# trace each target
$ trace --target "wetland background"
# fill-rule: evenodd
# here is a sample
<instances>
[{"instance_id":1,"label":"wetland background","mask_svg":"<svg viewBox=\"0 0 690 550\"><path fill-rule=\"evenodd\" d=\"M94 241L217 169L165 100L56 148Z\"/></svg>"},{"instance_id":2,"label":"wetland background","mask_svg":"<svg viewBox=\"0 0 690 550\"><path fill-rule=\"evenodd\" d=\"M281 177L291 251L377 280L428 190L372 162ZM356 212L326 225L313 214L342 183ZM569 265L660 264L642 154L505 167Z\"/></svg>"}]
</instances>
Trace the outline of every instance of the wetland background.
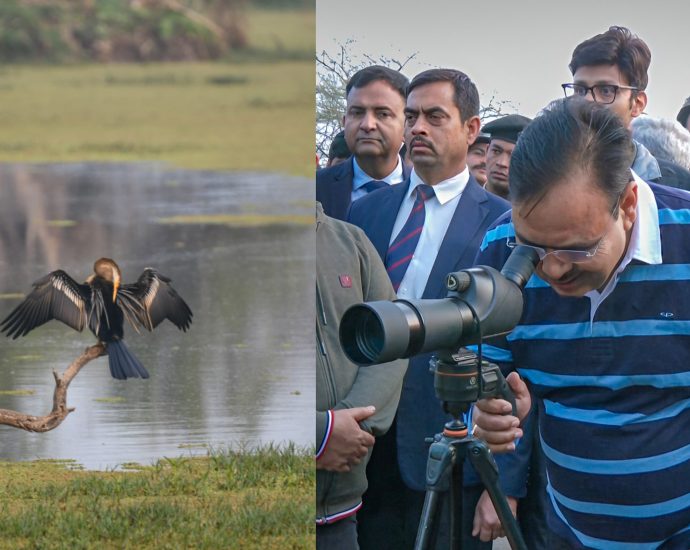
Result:
<instances>
[{"instance_id":1,"label":"wetland background","mask_svg":"<svg viewBox=\"0 0 690 550\"><path fill-rule=\"evenodd\" d=\"M168 276L195 313L192 329L183 335L167 322L152 333L137 335L126 326L126 341L152 374L149 380L116 381L109 377L105 357L90 363L71 384L67 403L77 409L53 432L35 435L0 425L0 524L0 547L253 547L310 547L313 543L313 246L314 4L305 2L124 1L45 2L35 1L0 3L0 316L6 316L38 277L58 267L83 281L98 256L114 257L130 282L149 264ZM62 371L94 338L53 321L20 340L0 339L0 407L42 415L49 410L53 384L51 369ZM215 32L208 23L238 27L241 41ZM109 23L127 40L107 40ZM52 26L32 26L44 16ZM80 468L107 470L101 473L75 471Z\"/></svg>"}]
</instances>

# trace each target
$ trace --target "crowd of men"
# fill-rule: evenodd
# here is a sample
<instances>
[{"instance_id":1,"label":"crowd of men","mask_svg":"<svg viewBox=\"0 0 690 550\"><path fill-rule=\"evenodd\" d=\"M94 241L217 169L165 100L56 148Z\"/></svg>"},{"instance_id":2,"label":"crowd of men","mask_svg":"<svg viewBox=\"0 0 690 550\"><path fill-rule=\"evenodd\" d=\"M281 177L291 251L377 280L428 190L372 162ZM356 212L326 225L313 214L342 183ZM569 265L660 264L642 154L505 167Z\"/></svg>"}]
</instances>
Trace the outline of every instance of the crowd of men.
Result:
<instances>
[{"instance_id":1,"label":"crowd of men","mask_svg":"<svg viewBox=\"0 0 690 550\"><path fill-rule=\"evenodd\" d=\"M530 550L608 549L690 549L690 295L690 97L685 101L675 122L644 116L651 53L645 42L624 27L613 27L577 45L569 64L573 82L561 84L565 97L548 105L533 120L515 113L481 125L478 89L467 74L455 69L428 69L408 81L401 73L378 65L359 70L347 84L343 134L333 141L328 167L316 174L317 222L317 549L406 549L414 546L424 501L429 438L449 419L435 395L429 353L372 367L359 367L346 357L338 342L339 319L350 304L370 300L443 298L446 294L445 275L477 264L501 268L516 245L531 247L540 260L525 290L523 318L509 335L485 342L483 354L502 368L517 399L517 416L505 399L483 399L474 404L471 420L474 435L489 443L499 465L500 484ZM486 549L505 532L486 490L470 467L465 469L462 496L462 549ZM448 548L449 528L447 499L433 537L435 548Z\"/></svg>"}]
</instances>

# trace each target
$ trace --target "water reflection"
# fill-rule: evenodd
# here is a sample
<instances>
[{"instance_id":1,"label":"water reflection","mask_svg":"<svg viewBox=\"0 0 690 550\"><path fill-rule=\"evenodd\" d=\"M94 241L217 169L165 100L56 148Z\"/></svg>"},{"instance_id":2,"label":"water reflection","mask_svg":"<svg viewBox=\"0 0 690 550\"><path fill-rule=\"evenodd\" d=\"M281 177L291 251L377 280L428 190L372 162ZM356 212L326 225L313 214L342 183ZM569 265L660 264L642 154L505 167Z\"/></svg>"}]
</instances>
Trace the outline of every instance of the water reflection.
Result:
<instances>
[{"instance_id":1,"label":"water reflection","mask_svg":"<svg viewBox=\"0 0 690 550\"><path fill-rule=\"evenodd\" d=\"M129 461L148 463L160 457L205 452L199 445L226 446L239 442L295 441L301 445L312 445L314 400L313 303L314 231L308 220L313 219L313 184L306 179L274 175L181 171L154 164L86 164L82 165L0 165L0 317L4 317L19 301L15 294L28 292L29 284L52 269L62 268L78 281L86 278L96 258L109 255L119 263L125 282L133 282L149 264L168 276L195 313L191 331L183 334L167 321L153 332L139 335L126 325L126 341L152 375L149 380L116 381L109 376L106 357L90 363L71 384L67 404L77 408L55 431L36 435L0 425L0 460L23 460L39 458L71 458L90 468L111 468ZM0 407L44 415L50 408L53 385L52 368L61 371L94 339L89 332L79 333L53 321L18 340L0 339L0 390L33 390L30 396L0 395Z\"/></svg>"}]
</instances>

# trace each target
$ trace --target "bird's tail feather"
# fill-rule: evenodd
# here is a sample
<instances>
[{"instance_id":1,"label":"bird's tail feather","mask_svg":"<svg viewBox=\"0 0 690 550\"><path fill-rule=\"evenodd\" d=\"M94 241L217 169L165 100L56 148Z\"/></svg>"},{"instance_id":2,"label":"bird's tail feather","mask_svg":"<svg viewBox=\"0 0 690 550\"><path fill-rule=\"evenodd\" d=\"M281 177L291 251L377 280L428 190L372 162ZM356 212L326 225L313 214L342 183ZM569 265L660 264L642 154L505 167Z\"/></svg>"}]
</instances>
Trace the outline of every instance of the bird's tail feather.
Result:
<instances>
[{"instance_id":1,"label":"bird's tail feather","mask_svg":"<svg viewBox=\"0 0 690 550\"><path fill-rule=\"evenodd\" d=\"M130 378L141 378L145 379L149 378L149 373L121 339L107 343L107 349L109 360L110 371L113 378L123 380Z\"/></svg>"}]
</instances>

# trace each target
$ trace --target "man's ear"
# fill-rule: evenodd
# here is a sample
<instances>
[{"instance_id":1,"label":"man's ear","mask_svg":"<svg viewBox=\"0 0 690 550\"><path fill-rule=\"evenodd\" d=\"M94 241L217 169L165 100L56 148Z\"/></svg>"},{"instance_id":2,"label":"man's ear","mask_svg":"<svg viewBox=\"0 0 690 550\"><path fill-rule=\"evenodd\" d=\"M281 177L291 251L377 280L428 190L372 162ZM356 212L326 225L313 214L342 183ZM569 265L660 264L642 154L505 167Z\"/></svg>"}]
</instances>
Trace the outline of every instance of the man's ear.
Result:
<instances>
[{"instance_id":1,"label":"man's ear","mask_svg":"<svg viewBox=\"0 0 690 550\"><path fill-rule=\"evenodd\" d=\"M472 144L476 139L479 133L481 126L481 119L477 116L473 116L464 123L468 131L467 136L467 141L468 145Z\"/></svg>"},{"instance_id":2,"label":"man's ear","mask_svg":"<svg viewBox=\"0 0 690 550\"><path fill-rule=\"evenodd\" d=\"M636 181L631 181L625 191L621 199L620 208L621 209L624 223L624 228L627 230L631 228L636 220L638 196L638 187Z\"/></svg>"},{"instance_id":3,"label":"man's ear","mask_svg":"<svg viewBox=\"0 0 690 550\"><path fill-rule=\"evenodd\" d=\"M636 118L643 113L646 107L648 99L645 91L637 91L632 98L632 105L631 114L632 118Z\"/></svg>"}]
</instances>

